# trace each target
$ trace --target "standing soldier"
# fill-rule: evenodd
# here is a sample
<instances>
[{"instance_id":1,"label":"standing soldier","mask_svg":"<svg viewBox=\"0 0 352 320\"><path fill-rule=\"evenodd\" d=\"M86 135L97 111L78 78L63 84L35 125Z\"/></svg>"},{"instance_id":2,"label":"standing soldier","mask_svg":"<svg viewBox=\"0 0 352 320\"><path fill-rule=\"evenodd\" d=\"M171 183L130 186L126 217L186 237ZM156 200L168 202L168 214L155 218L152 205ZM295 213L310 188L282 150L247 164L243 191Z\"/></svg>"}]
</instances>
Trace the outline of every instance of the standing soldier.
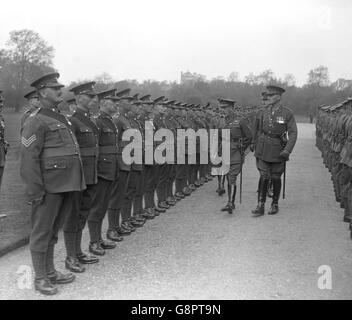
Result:
<instances>
[{"instance_id":1,"label":"standing soldier","mask_svg":"<svg viewBox=\"0 0 352 320\"><path fill-rule=\"evenodd\" d=\"M99 134L98 129L92 119L92 112L97 105L97 97L94 89L95 81L81 84L70 89L73 93L77 102L76 110L70 118L72 123L73 131L79 144L82 161L85 180L87 187L82 193L77 193L75 213L67 217L64 226L64 237L67 255L65 263L66 268L71 271L80 273L86 271L82 264L88 264L97 263L99 259L83 253L81 248L82 232L85 226L89 213L98 180L97 171L98 149L98 136Z\"/></svg>"},{"instance_id":2,"label":"standing soldier","mask_svg":"<svg viewBox=\"0 0 352 320\"><path fill-rule=\"evenodd\" d=\"M268 214L272 215L278 213L279 210L278 203L281 190L281 176L284 172L286 167L286 162L295 145L297 138L297 125L292 111L288 108L281 105L281 99L282 95L285 91L284 89L276 86L266 86L267 101L266 108L257 113L254 130L254 137L256 164L260 174L259 200L257 208L251 212L256 217L264 215L265 205L268 188L269 180L272 179L273 185L273 195L271 208ZM288 134L288 139L285 135Z\"/></svg>"},{"instance_id":3,"label":"standing soldier","mask_svg":"<svg viewBox=\"0 0 352 320\"><path fill-rule=\"evenodd\" d=\"M3 108L3 101L2 92L0 89L0 190L1 188L2 180L5 164L6 156L9 145L5 139L5 127L4 118L2 114ZM2 215L1 217L6 217L6 215Z\"/></svg>"},{"instance_id":4,"label":"standing soldier","mask_svg":"<svg viewBox=\"0 0 352 320\"><path fill-rule=\"evenodd\" d=\"M99 152L97 170L98 180L93 197L88 220L88 225L90 236L89 250L92 254L100 256L105 255L105 249L114 249L116 246L115 242L102 239L102 225L109 203L113 187L118 179L118 161L117 157L118 151L118 130L114 122L112 117L116 110L116 106L115 102L117 98L115 96L116 89L111 89L99 93L98 96L100 112L96 118L94 118L96 126L98 127L99 139Z\"/></svg>"},{"instance_id":5,"label":"standing soldier","mask_svg":"<svg viewBox=\"0 0 352 320\"><path fill-rule=\"evenodd\" d=\"M21 119L21 128L22 128L24 123L33 111L40 107L40 103L38 94L36 90L31 90L33 91L29 91L24 97L27 99L28 103L28 108L24 113Z\"/></svg>"},{"instance_id":6,"label":"standing soldier","mask_svg":"<svg viewBox=\"0 0 352 320\"><path fill-rule=\"evenodd\" d=\"M66 117L58 112L57 105L62 102L61 93L62 85L56 80L60 77L58 73L54 73L43 76L30 85L37 89L41 105L25 122L22 130L20 174L25 185L29 200L32 206L31 219L30 247L35 276L35 289L43 294L52 295L58 292L56 285L73 282L75 277L72 273L64 274L56 270L54 266L54 246L58 238L58 232L67 216L72 214L76 193L80 192L86 188L78 143L73 133L71 124Z\"/></svg>"},{"instance_id":7,"label":"standing soldier","mask_svg":"<svg viewBox=\"0 0 352 320\"><path fill-rule=\"evenodd\" d=\"M238 174L240 174L244 160L244 152L251 143L252 135L250 130L245 122L242 118L240 113L234 109L235 101L228 99L219 99L220 105L221 108L225 109L226 113L224 129L230 129L230 166L228 174L227 172L228 194L228 203L221 211L226 211L231 214L235 208L235 202L237 187L236 183Z\"/></svg>"}]
</instances>

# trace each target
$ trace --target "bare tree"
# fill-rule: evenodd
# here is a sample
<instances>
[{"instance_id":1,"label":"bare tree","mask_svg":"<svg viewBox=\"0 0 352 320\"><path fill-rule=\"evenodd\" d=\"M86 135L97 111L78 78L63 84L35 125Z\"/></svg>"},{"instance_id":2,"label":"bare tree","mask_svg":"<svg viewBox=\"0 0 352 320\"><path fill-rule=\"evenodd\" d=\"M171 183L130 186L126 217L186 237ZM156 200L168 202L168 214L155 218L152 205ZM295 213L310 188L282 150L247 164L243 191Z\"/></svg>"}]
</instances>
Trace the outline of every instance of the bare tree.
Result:
<instances>
[{"instance_id":1,"label":"bare tree","mask_svg":"<svg viewBox=\"0 0 352 320\"><path fill-rule=\"evenodd\" d=\"M320 66L316 68L311 70L308 74L308 79L307 84L313 86L323 87L331 85L330 84L330 82L328 68L325 66Z\"/></svg>"},{"instance_id":2,"label":"bare tree","mask_svg":"<svg viewBox=\"0 0 352 320\"><path fill-rule=\"evenodd\" d=\"M12 87L15 92L15 98L14 102L16 111L19 109L25 87L37 76L46 71L52 70L52 62L54 55L54 51L53 47L49 46L44 39L41 38L39 34L31 30L24 29L22 30L10 32L10 38L6 44L9 48L4 52L10 61L8 65L9 72L12 76Z\"/></svg>"},{"instance_id":3,"label":"bare tree","mask_svg":"<svg viewBox=\"0 0 352 320\"><path fill-rule=\"evenodd\" d=\"M283 81L284 84L289 87L292 87L296 85L296 80L293 74L289 73L285 74Z\"/></svg>"},{"instance_id":4,"label":"bare tree","mask_svg":"<svg viewBox=\"0 0 352 320\"><path fill-rule=\"evenodd\" d=\"M239 73L235 71L234 71L229 74L231 75L229 75L227 80L231 82L239 82Z\"/></svg>"}]
</instances>

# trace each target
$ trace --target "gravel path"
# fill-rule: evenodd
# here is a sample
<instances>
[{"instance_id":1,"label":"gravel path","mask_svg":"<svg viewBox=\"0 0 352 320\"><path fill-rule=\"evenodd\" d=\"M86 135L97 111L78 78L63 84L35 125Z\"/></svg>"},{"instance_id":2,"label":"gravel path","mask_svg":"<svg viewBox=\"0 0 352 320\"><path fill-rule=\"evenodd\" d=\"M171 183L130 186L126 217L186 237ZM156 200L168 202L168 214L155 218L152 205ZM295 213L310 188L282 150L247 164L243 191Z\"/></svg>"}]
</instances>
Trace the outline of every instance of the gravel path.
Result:
<instances>
[{"instance_id":1,"label":"gravel path","mask_svg":"<svg viewBox=\"0 0 352 320\"><path fill-rule=\"evenodd\" d=\"M248 156L244 169L243 205L237 204L236 213L231 216L218 210L226 203L226 197L221 198L215 193L216 181L210 182L163 215L151 221L122 242L115 250L109 251L99 264L88 266L87 272L78 276L74 283L61 287L56 299L352 299L352 242L349 237L348 225L342 222L343 212L334 199L329 173L322 163L320 155L314 145L314 126L310 124L299 124L299 139L293 156L287 167L287 199L280 203L280 212L277 216L251 217L250 211L256 204L257 171L252 153ZM28 247L24 247L0 258L0 299L44 299L41 295L35 293L30 289L18 289L19 277L16 273L21 265L30 265ZM332 290L322 290L318 288L318 267L328 265L332 271ZM57 268L63 269L64 255L62 236L58 246ZM88 242L86 232L84 244Z\"/></svg>"}]
</instances>

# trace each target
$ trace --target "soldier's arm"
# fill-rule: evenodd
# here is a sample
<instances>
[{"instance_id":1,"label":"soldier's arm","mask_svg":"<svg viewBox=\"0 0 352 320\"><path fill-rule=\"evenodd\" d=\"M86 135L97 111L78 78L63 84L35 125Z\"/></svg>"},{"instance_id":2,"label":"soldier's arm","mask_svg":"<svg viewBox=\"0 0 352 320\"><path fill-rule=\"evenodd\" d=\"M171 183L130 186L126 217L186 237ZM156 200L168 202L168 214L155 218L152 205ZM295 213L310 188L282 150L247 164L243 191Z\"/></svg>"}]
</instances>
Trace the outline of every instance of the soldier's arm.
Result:
<instances>
[{"instance_id":1,"label":"soldier's arm","mask_svg":"<svg viewBox=\"0 0 352 320\"><path fill-rule=\"evenodd\" d=\"M241 123L240 123L243 139L243 149L246 150L248 148L252 141L252 133L249 127L245 121L241 121Z\"/></svg>"},{"instance_id":2,"label":"soldier's arm","mask_svg":"<svg viewBox=\"0 0 352 320\"><path fill-rule=\"evenodd\" d=\"M20 174L25 186L30 201L36 200L45 196L45 189L41 169L41 163L40 156L44 145L45 133L44 125L37 118L29 118L25 123L22 132L20 154Z\"/></svg>"},{"instance_id":3,"label":"soldier's arm","mask_svg":"<svg viewBox=\"0 0 352 320\"><path fill-rule=\"evenodd\" d=\"M286 145L284 150L289 151L287 152L291 153L294 147L297 140L297 127L296 122L294 116L292 112L290 112L290 115L287 123L288 141Z\"/></svg>"}]
</instances>

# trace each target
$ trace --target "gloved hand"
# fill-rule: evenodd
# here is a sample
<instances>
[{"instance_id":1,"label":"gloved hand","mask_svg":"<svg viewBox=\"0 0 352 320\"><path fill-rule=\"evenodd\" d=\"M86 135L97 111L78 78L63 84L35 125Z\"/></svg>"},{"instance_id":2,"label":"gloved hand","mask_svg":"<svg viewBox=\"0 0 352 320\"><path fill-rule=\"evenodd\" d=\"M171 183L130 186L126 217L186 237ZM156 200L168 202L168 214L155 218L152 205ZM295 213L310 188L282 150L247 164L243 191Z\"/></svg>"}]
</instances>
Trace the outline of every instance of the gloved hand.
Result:
<instances>
[{"instance_id":1,"label":"gloved hand","mask_svg":"<svg viewBox=\"0 0 352 320\"><path fill-rule=\"evenodd\" d=\"M280 157L284 158L287 162L289 160L289 156L290 154L287 150L283 150L280 154Z\"/></svg>"}]
</instances>

